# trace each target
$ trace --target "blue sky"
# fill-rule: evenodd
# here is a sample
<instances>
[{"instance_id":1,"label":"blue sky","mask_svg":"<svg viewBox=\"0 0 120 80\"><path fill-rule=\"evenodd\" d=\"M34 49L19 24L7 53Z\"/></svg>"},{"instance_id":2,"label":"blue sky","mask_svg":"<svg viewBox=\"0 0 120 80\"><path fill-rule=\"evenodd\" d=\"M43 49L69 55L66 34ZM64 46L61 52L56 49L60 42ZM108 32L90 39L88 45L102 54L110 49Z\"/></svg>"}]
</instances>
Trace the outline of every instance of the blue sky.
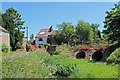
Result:
<instances>
[{"instance_id":1,"label":"blue sky","mask_svg":"<svg viewBox=\"0 0 120 80\"><path fill-rule=\"evenodd\" d=\"M106 14L105 12L109 10L111 10L109 9L115 6L113 5L117 2L3 2L2 4L2 8L3 14L8 8L12 7L18 11L22 16L22 18L25 22L24 26L28 26L29 28L29 35L33 33L34 35L35 36L41 28L50 28L48 27L53 26L53 29L57 29L57 24L61 24L63 22L70 22L74 24L72 25L76 25L78 21L78 20L82 20L86 22L93 23L101 24L100 25L99 29L102 30L104 25L103 22L105 18Z\"/></svg>"}]
</instances>

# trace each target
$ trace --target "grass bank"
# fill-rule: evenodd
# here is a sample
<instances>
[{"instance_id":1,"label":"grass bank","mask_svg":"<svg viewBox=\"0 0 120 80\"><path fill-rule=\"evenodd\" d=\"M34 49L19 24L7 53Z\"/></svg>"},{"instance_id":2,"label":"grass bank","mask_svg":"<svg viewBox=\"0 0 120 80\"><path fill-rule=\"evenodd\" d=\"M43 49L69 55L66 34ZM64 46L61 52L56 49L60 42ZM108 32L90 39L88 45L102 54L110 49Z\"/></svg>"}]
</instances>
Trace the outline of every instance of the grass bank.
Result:
<instances>
[{"instance_id":1,"label":"grass bank","mask_svg":"<svg viewBox=\"0 0 120 80\"><path fill-rule=\"evenodd\" d=\"M40 50L34 51L31 52L27 55L23 57L19 58L16 57L14 60L5 59L4 57L2 64L2 77L5 78L51 78L60 77L77 78L75 77L82 78L117 78L118 76L118 65L106 65L106 63L101 63L97 62L97 63L90 62L86 60L80 60L74 59L62 54L50 56L49 54L43 51Z\"/></svg>"}]
</instances>

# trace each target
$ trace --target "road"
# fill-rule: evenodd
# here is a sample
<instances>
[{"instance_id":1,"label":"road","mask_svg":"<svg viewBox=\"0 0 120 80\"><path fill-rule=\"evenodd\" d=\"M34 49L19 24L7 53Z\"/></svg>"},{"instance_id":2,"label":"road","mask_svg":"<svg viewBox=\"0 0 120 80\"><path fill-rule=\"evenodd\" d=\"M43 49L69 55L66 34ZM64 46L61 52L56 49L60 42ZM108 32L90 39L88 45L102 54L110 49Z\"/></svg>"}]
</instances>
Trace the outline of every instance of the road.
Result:
<instances>
[{"instance_id":1,"label":"road","mask_svg":"<svg viewBox=\"0 0 120 80\"><path fill-rule=\"evenodd\" d=\"M21 53L14 54L10 56L4 57L2 58L4 59L11 60L9 61L16 59L14 58L19 58L24 57L24 56L29 54L31 52L19 52Z\"/></svg>"}]
</instances>

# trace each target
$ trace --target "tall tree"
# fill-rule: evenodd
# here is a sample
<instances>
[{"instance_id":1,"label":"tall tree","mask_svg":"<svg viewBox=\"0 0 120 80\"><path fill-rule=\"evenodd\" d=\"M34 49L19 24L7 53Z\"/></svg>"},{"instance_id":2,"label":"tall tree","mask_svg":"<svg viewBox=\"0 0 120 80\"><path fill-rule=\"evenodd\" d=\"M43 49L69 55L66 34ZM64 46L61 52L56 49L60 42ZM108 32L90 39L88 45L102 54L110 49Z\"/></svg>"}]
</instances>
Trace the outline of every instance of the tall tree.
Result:
<instances>
[{"instance_id":1,"label":"tall tree","mask_svg":"<svg viewBox=\"0 0 120 80\"><path fill-rule=\"evenodd\" d=\"M30 36L30 40L34 40L34 34L31 34Z\"/></svg>"},{"instance_id":2,"label":"tall tree","mask_svg":"<svg viewBox=\"0 0 120 80\"><path fill-rule=\"evenodd\" d=\"M108 11L106 12L107 16L106 15L104 23L105 25L104 26L105 30L103 30L103 32L106 36L107 33L108 37L108 40L114 42L115 42L115 41L120 43L120 5L115 4L115 5L114 9L113 7L111 11Z\"/></svg>"},{"instance_id":3,"label":"tall tree","mask_svg":"<svg viewBox=\"0 0 120 80\"><path fill-rule=\"evenodd\" d=\"M93 35L94 42L96 42L100 40L101 38L101 33L99 29L98 31L99 24L91 24L92 29L93 27L93 31L94 37Z\"/></svg>"},{"instance_id":4,"label":"tall tree","mask_svg":"<svg viewBox=\"0 0 120 80\"><path fill-rule=\"evenodd\" d=\"M67 23L63 22L64 23L60 24L57 25L59 30L60 30L59 37L60 35L60 39L63 43L67 43L73 41L74 41L75 37L75 31L74 27L71 23Z\"/></svg>"},{"instance_id":5,"label":"tall tree","mask_svg":"<svg viewBox=\"0 0 120 80\"><path fill-rule=\"evenodd\" d=\"M2 13L2 17L3 23L2 21L2 26L10 32L10 45L12 48L12 50L16 50L17 48L16 46L19 42L21 46L22 45L22 41L24 40L22 40L24 35L23 34L20 30L21 30L24 23L24 20L23 22L21 16L14 8L10 8L7 10L6 11L3 15Z\"/></svg>"},{"instance_id":6,"label":"tall tree","mask_svg":"<svg viewBox=\"0 0 120 80\"><path fill-rule=\"evenodd\" d=\"M86 23L82 21L78 21L78 23L76 27L76 34L78 37L80 42L81 40L82 44L83 42L90 41L90 43L93 39L93 30L89 23Z\"/></svg>"}]
</instances>

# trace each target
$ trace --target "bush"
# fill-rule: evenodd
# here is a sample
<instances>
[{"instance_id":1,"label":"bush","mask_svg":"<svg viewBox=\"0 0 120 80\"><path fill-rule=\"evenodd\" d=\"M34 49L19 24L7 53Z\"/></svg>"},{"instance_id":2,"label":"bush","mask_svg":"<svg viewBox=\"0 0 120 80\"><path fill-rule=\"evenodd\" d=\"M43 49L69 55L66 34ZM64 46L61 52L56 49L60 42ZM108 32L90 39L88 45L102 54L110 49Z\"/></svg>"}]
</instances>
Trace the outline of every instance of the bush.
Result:
<instances>
[{"instance_id":1,"label":"bush","mask_svg":"<svg viewBox=\"0 0 120 80\"><path fill-rule=\"evenodd\" d=\"M44 59L44 63L47 65L53 65L53 63L56 69L53 70L55 71L51 71L54 73L50 73L53 75L59 78L69 77L75 75L75 72L78 71L81 73L80 69L79 68L76 63L72 62L70 58L69 58L65 55L64 55L58 54L60 55L55 55L51 57L48 57Z\"/></svg>"},{"instance_id":2,"label":"bush","mask_svg":"<svg viewBox=\"0 0 120 80\"><path fill-rule=\"evenodd\" d=\"M50 46L50 44L49 43L45 43L44 46Z\"/></svg>"},{"instance_id":3,"label":"bush","mask_svg":"<svg viewBox=\"0 0 120 80\"><path fill-rule=\"evenodd\" d=\"M39 48L44 48L44 45L43 44L39 44Z\"/></svg>"},{"instance_id":4,"label":"bush","mask_svg":"<svg viewBox=\"0 0 120 80\"><path fill-rule=\"evenodd\" d=\"M54 55L58 55L60 52L61 51L55 51Z\"/></svg>"},{"instance_id":5,"label":"bush","mask_svg":"<svg viewBox=\"0 0 120 80\"><path fill-rule=\"evenodd\" d=\"M31 43L28 41L26 44L27 47L30 47Z\"/></svg>"},{"instance_id":6,"label":"bush","mask_svg":"<svg viewBox=\"0 0 120 80\"><path fill-rule=\"evenodd\" d=\"M16 47L16 49L21 49L22 46L20 42L17 42Z\"/></svg>"},{"instance_id":7,"label":"bush","mask_svg":"<svg viewBox=\"0 0 120 80\"><path fill-rule=\"evenodd\" d=\"M3 53L4 52L8 52L9 51L9 47L5 44L3 44L1 49Z\"/></svg>"},{"instance_id":8,"label":"bush","mask_svg":"<svg viewBox=\"0 0 120 80\"><path fill-rule=\"evenodd\" d=\"M107 59L107 63L111 63L120 64L120 48L116 49Z\"/></svg>"}]
</instances>

